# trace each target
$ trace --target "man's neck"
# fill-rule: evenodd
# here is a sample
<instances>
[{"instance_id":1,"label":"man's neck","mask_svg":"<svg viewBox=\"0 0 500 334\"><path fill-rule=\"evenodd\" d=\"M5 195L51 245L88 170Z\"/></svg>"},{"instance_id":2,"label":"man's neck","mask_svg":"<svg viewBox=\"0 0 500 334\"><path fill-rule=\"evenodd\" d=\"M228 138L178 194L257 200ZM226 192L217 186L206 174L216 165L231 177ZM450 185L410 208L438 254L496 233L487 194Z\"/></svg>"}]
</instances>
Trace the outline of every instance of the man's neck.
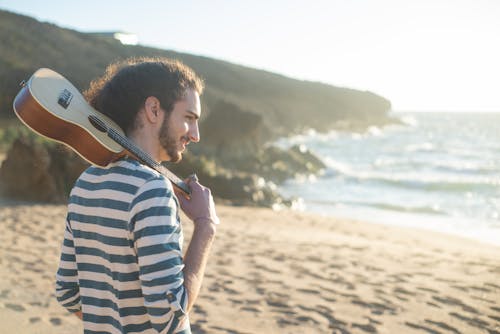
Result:
<instances>
[{"instance_id":1,"label":"man's neck","mask_svg":"<svg viewBox=\"0 0 500 334\"><path fill-rule=\"evenodd\" d=\"M152 133L144 131L140 131L134 133L129 136L130 140L142 151L151 157L155 162L160 163L161 162L160 155L160 148L159 141L154 139Z\"/></svg>"}]
</instances>

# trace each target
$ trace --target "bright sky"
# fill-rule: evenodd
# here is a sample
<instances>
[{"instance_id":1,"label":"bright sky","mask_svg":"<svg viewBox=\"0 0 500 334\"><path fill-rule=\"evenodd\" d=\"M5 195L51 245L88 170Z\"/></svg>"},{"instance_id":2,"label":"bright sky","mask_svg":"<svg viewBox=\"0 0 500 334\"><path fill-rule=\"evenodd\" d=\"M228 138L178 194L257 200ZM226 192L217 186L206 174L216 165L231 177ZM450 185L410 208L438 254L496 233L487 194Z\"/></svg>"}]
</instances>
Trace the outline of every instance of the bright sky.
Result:
<instances>
[{"instance_id":1,"label":"bright sky","mask_svg":"<svg viewBox=\"0 0 500 334\"><path fill-rule=\"evenodd\" d=\"M0 0L0 8L27 15L65 27L83 31L124 31L138 34L140 44L217 58L294 77L375 92L390 99L395 110L500 111L500 1L496 0L245 0L179 1L168 0L136 1L129 0L39 1Z\"/></svg>"}]
</instances>

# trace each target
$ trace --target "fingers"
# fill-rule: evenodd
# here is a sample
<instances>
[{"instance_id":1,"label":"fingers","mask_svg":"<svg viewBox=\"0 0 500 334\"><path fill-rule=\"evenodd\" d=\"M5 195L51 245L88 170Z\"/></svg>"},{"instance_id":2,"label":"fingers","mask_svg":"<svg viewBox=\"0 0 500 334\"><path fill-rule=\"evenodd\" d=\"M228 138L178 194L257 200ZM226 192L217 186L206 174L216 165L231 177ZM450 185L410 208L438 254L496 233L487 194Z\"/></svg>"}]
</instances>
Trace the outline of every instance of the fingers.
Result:
<instances>
[{"instance_id":1,"label":"fingers","mask_svg":"<svg viewBox=\"0 0 500 334\"><path fill-rule=\"evenodd\" d=\"M191 188L194 183L198 183L201 186L198 181L198 178L196 174L194 172L183 181ZM182 197L188 199L190 199L190 195L186 194L185 192L180 189L179 189L176 187L174 187L174 191L175 195L179 198ZM193 190L192 188L191 191Z\"/></svg>"},{"instance_id":2,"label":"fingers","mask_svg":"<svg viewBox=\"0 0 500 334\"><path fill-rule=\"evenodd\" d=\"M189 197L179 191L176 192L180 207L184 212L193 222L202 221L209 221L218 224L218 219L216 214L212 195L210 189L200 184L195 177L192 176L185 180L191 190L191 194ZM180 193L184 196L179 196Z\"/></svg>"},{"instance_id":3,"label":"fingers","mask_svg":"<svg viewBox=\"0 0 500 334\"><path fill-rule=\"evenodd\" d=\"M184 190L180 189L177 187L173 187L173 190L177 198L181 198L190 199L191 197L191 195L186 193ZM190 189L192 187L186 181L186 183ZM191 192L192 194L192 191Z\"/></svg>"}]
</instances>

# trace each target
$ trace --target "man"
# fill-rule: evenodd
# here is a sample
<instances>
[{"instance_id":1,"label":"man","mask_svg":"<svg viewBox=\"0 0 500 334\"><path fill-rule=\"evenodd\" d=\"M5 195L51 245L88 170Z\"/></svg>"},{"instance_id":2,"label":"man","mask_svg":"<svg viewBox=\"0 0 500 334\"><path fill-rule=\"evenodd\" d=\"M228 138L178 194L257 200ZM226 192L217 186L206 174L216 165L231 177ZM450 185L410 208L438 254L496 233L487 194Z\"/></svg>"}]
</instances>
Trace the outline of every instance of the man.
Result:
<instances>
[{"instance_id":1,"label":"man","mask_svg":"<svg viewBox=\"0 0 500 334\"><path fill-rule=\"evenodd\" d=\"M165 177L131 157L125 157L103 168L90 167L80 176L70 194L65 234L60 263L56 278L56 295L59 302L71 312L83 319L85 333L191 333L188 315L199 293L210 249L215 235L218 219L210 190L199 184L196 179L186 180L192 192L190 198L175 192L172 185ZM179 62L163 58L157 59L143 58L130 60L109 66L104 76L92 83L85 95L92 106L115 121L135 144L156 161L179 161L187 145L200 140L198 121L201 113L199 96L203 89L203 83L192 70ZM182 256L182 231L179 219L179 206L194 223L193 236L183 260Z\"/></svg>"}]
</instances>

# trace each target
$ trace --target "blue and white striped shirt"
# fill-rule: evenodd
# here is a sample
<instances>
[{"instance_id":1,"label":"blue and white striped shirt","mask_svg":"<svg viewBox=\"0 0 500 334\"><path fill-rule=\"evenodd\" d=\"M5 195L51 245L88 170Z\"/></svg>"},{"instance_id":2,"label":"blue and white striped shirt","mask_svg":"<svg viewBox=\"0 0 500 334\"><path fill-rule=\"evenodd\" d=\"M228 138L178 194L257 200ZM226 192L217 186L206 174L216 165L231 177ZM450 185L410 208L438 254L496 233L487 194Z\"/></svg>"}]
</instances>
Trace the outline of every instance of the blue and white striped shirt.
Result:
<instances>
[{"instance_id":1,"label":"blue and white striped shirt","mask_svg":"<svg viewBox=\"0 0 500 334\"><path fill-rule=\"evenodd\" d=\"M132 159L122 159L104 168L90 167L80 176L70 194L64 239L60 263L56 278L56 296L59 302L71 312L83 311L84 333L190 333L189 319L186 313L187 295L183 285L182 241L183 237L178 212L178 204L170 182L160 174Z\"/></svg>"}]
</instances>

